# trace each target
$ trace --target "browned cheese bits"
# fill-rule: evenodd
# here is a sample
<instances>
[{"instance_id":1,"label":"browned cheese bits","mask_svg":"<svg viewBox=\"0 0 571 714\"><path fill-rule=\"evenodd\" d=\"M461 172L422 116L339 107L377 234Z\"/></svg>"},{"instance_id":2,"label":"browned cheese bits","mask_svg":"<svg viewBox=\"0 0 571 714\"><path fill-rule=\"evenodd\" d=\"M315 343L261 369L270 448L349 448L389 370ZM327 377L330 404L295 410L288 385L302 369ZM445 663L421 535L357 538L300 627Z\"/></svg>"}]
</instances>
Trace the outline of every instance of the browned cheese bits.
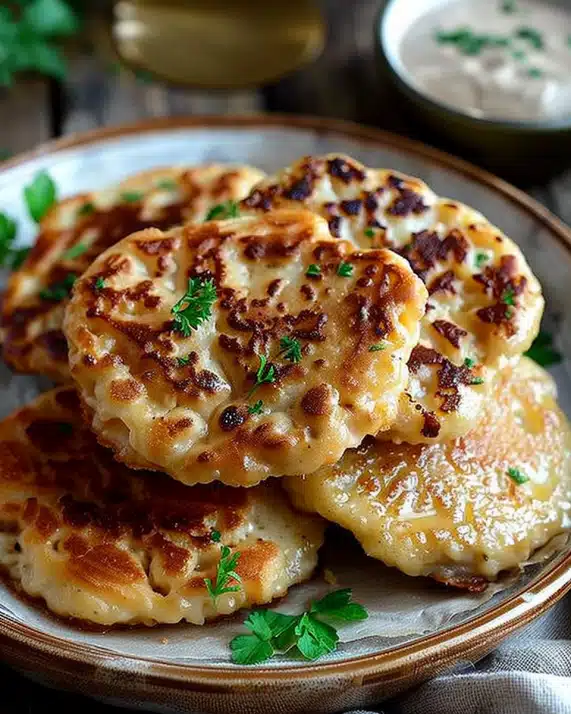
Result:
<instances>
[{"instance_id":1,"label":"browned cheese bits","mask_svg":"<svg viewBox=\"0 0 571 714\"><path fill-rule=\"evenodd\" d=\"M268 477L311 471L339 459L345 449L358 445L365 435L389 428L397 413L399 398L408 380L407 360L416 341L428 293L404 259L387 249L361 251L348 242L331 239L324 220L305 210L286 211L188 226L166 232L149 230L134 234L100 256L76 284L65 320L72 374L78 385L87 416L100 441L113 449L118 459L132 466L161 470L189 485L219 480L232 486L253 485ZM185 321L202 310L201 301L214 291L204 318L192 327Z\"/></svg>"},{"instance_id":2,"label":"browned cheese bits","mask_svg":"<svg viewBox=\"0 0 571 714\"><path fill-rule=\"evenodd\" d=\"M184 620L198 625L244 607L266 603L285 594L292 584L308 580L317 562L317 552L323 540L324 522L319 518L294 512L277 481L249 489L233 489L214 484L187 488L162 474L133 471L113 460L111 452L99 446L81 418L79 398L73 388L61 388L46 394L0 423L0 565L27 595L44 600L49 609L59 615L102 625L175 623ZM215 581L224 546L238 556L235 571L242 582L230 578L226 587L237 589L211 598L204 579Z\"/></svg>"},{"instance_id":3,"label":"browned cheese bits","mask_svg":"<svg viewBox=\"0 0 571 714\"><path fill-rule=\"evenodd\" d=\"M359 449L347 451L339 462L307 476L286 479L286 485L297 506L318 513L352 531L369 555L412 576L427 575L453 586L480 591L502 571L522 565L532 553L571 524L571 433L565 416L556 403L556 390L551 376L526 357L500 374L491 399L487 399L479 425L469 434L445 444L401 445L367 439Z\"/></svg>"},{"instance_id":4,"label":"browned cheese bits","mask_svg":"<svg viewBox=\"0 0 571 714\"><path fill-rule=\"evenodd\" d=\"M69 380L67 346L62 330L63 315L74 283L100 253L131 233L152 226L166 229L186 221L203 221L213 207L223 202L242 198L264 174L250 166L206 165L190 168L169 168L157 169L134 175L109 190L80 194L56 203L42 221L36 242L23 266L11 275L2 303L1 333L4 360L14 369L21 372L45 374L57 381Z\"/></svg>"},{"instance_id":5,"label":"browned cheese bits","mask_svg":"<svg viewBox=\"0 0 571 714\"><path fill-rule=\"evenodd\" d=\"M333 155L303 158L278 174L261 182L240 205L243 212L263 213L282 207L304 206L327 219L331 236L352 242L360 248L389 247L404 256L428 289L429 297L418 343L409 362L411 378L400 404L399 415L392 429L383 434L385 438L413 443L444 441L465 433L476 424L484 401L490 396L498 369L513 363L530 345L537 333L544 305L540 286L517 246L478 212L456 201L439 197L422 181L388 170L370 169L345 155Z\"/></svg>"}]
</instances>

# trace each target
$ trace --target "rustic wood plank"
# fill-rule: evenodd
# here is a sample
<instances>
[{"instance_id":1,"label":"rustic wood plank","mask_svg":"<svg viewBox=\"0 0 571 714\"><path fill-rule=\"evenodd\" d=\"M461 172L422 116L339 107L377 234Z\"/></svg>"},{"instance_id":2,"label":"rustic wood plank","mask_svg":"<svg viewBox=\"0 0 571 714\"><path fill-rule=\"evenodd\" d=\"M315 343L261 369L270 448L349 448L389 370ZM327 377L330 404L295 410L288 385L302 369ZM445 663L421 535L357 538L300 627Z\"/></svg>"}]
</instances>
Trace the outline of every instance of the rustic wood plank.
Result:
<instances>
[{"instance_id":1,"label":"rustic wood plank","mask_svg":"<svg viewBox=\"0 0 571 714\"><path fill-rule=\"evenodd\" d=\"M51 114L49 82L38 79L18 79L12 87L0 91L0 115L2 128L0 136L0 151L11 154L29 150L51 137Z\"/></svg>"}]
</instances>

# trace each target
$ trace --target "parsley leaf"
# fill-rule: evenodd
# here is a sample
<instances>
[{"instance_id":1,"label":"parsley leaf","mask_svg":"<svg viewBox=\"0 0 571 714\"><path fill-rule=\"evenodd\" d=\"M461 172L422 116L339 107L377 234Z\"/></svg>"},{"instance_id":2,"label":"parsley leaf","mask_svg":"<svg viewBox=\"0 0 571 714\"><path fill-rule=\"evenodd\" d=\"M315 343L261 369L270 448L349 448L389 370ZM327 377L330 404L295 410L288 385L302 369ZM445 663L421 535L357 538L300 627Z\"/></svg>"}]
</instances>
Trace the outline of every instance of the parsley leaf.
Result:
<instances>
[{"instance_id":1,"label":"parsley leaf","mask_svg":"<svg viewBox=\"0 0 571 714\"><path fill-rule=\"evenodd\" d=\"M364 607L357 603L351 602L352 590L347 588L334 591L329 593L319 600L313 602L310 609L310 613L318 613L332 617L349 621L354 621L367 619L368 615Z\"/></svg>"},{"instance_id":2,"label":"parsley leaf","mask_svg":"<svg viewBox=\"0 0 571 714\"><path fill-rule=\"evenodd\" d=\"M480 385L484 383L484 379L481 377L474 377L470 382L469 384L472 385Z\"/></svg>"},{"instance_id":3,"label":"parsley leaf","mask_svg":"<svg viewBox=\"0 0 571 714\"><path fill-rule=\"evenodd\" d=\"M379 343L374 344L369 347L369 352L385 351L387 344L383 341L377 342Z\"/></svg>"},{"instance_id":4,"label":"parsley leaf","mask_svg":"<svg viewBox=\"0 0 571 714\"><path fill-rule=\"evenodd\" d=\"M188 365L190 361L190 357L186 356L184 357L177 357L177 362L179 367L183 367Z\"/></svg>"},{"instance_id":5,"label":"parsley leaf","mask_svg":"<svg viewBox=\"0 0 571 714\"><path fill-rule=\"evenodd\" d=\"M174 190L177 188L177 184L175 180L171 179L163 179L157 182L157 188L158 188L165 190Z\"/></svg>"},{"instance_id":6,"label":"parsley leaf","mask_svg":"<svg viewBox=\"0 0 571 714\"><path fill-rule=\"evenodd\" d=\"M232 653L232 660L238 664L249 665L258 664L268 660L273 656L274 650L271 643L263 640L255 635L239 635L231 640L230 645Z\"/></svg>"},{"instance_id":7,"label":"parsley leaf","mask_svg":"<svg viewBox=\"0 0 571 714\"><path fill-rule=\"evenodd\" d=\"M249 415L261 414L263 410L263 402L262 400L258 400L253 406L249 406L247 411Z\"/></svg>"},{"instance_id":8,"label":"parsley leaf","mask_svg":"<svg viewBox=\"0 0 571 714\"><path fill-rule=\"evenodd\" d=\"M26 247L22 248L12 249L8 262L8 267L12 270L16 270L21 267L28 255L31 249L30 247Z\"/></svg>"},{"instance_id":9,"label":"parsley leaf","mask_svg":"<svg viewBox=\"0 0 571 714\"><path fill-rule=\"evenodd\" d=\"M309 660L314 660L335 650L340 637L332 626L322 622L308 613L304 613L295 629L295 633L298 637L296 644L298 649L305 658Z\"/></svg>"},{"instance_id":10,"label":"parsley leaf","mask_svg":"<svg viewBox=\"0 0 571 714\"><path fill-rule=\"evenodd\" d=\"M276 378L274 364L267 365L267 357L263 355L259 355L260 364L256 376L256 380L248 395L249 398L258 387L265 383L274 383Z\"/></svg>"},{"instance_id":11,"label":"parsley leaf","mask_svg":"<svg viewBox=\"0 0 571 714\"><path fill-rule=\"evenodd\" d=\"M240 556L240 552L231 553L230 547L223 545L221 551L221 556L217 568L215 585L210 578L205 578L204 582L211 599L215 602L217 597L223 594L231 592L238 592L241 588L241 577L234 571ZM235 581L237 585L229 585L230 581Z\"/></svg>"},{"instance_id":12,"label":"parsley leaf","mask_svg":"<svg viewBox=\"0 0 571 714\"><path fill-rule=\"evenodd\" d=\"M86 216L90 215L95 212L96 208L94 204L91 202L85 202L78 210L78 215L83 217Z\"/></svg>"},{"instance_id":13,"label":"parsley leaf","mask_svg":"<svg viewBox=\"0 0 571 714\"><path fill-rule=\"evenodd\" d=\"M487 253L480 252L476 254L475 258L475 262L476 268L481 268L489 259L489 257Z\"/></svg>"},{"instance_id":14,"label":"parsley leaf","mask_svg":"<svg viewBox=\"0 0 571 714\"><path fill-rule=\"evenodd\" d=\"M364 235L369 238L373 238L375 234L374 230L373 229L369 227L364 230Z\"/></svg>"},{"instance_id":15,"label":"parsley leaf","mask_svg":"<svg viewBox=\"0 0 571 714\"><path fill-rule=\"evenodd\" d=\"M34 221L39 222L47 213L56 200L57 194L56 185L50 176L47 171L42 171L37 174L32 183L24 188L24 196L30 215Z\"/></svg>"},{"instance_id":16,"label":"parsley leaf","mask_svg":"<svg viewBox=\"0 0 571 714\"><path fill-rule=\"evenodd\" d=\"M553 338L548 332L540 332L525 355L533 360L542 367L547 367L562 362L562 356L553 345Z\"/></svg>"},{"instance_id":17,"label":"parsley leaf","mask_svg":"<svg viewBox=\"0 0 571 714\"><path fill-rule=\"evenodd\" d=\"M464 361L464 366L470 369L473 367L474 367L475 363L476 363L474 359L467 357Z\"/></svg>"},{"instance_id":18,"label":"parsley leaf","mask_svg":"<svg viewBox=\"0 0 571 714\"><path fill-rule=\"evenodd\" d=\"M500 6L501 11L506 14L512 14L517 12L517 5L515 0L503 0Z\"/></svg>"},{"instance_id":19,"label":"parsley leaf","mask_svg":"<svg viewBox=\"0 0 571 714\"><path fill-rule=\"evenodd\" d=\"M518 469L514 467L507 468L507 475L518 485L525 484L530 478Z\"/></svg>"},{"instance_id":20,"label":"parsley leaf","mask_svg":"<svg viewBox=\"0 0 571 714\"><path fill-rule=\"evenodd\" d=\"M218 530L213 530L210 535L211 541L216 543L220 542L221 538L221 534Z\"/></svg>"},{"instance_id":21,"label":"parsley leaf","mask_svg":"<svg viewBox=\"0 0 571 714\"><path fill-rule=\"evenodd\" d=\"M325 597L311 603L309 610L298 616L288 615L267 610L259 610L251 613L244 624L253 633L249 635L241 635L231 640L232 660L238 664L257 664L270 658L277 652L285 652L295 646L306 659L313 660L335 650L339 640L336 628L320 619L324 617L350 621L365 620L368 616L366 610L359 604L351 601L351 590L344 589L329 593Z\"/></svg>"},{"instance_id":22,"label":"parsley leaf","mask_svg":"<svg viewBox=\"0 0 571 714\"><path fill-rule=\"evenodd\" d=\"M515 293L512 287L507 287L502 296L502 302L507 305L514 306L515 304Z\"/></svg>"},{"instance_id":23,"label":"parsley leaf","mask_svg":"<svg viewBox=\"0 0 571 714\"><path fill-rule=\"evenodd\" d=\"M187 293L172 307L171 312L174 316L175 329L182 333L186 337L190 336L191 330L195 329L212 316L212 307L217 297L217 292L213 279L206 279L199 277L195 277L188 280Z\"/></svg>"},{"instance_id":24,"label":"parsley leaf","mask_svg":"<svg viewBox=\"0 0 571 714\"><path fill-rule=\"evenodd\" d=\"M337 269L337 275L341 277L351 277L354 271L354 267L351 263L341 262Z\"/></svg>"},{"instance_id":25,"label":"parsley leaf","mask_svg":"<svg viewBox=\"0 0 571 714\"><path fill-rule=\"evenodd\" d=\"M315 264L310 264L305 274L308 277L317 277L321 275L321 269L319 265Z\"/></svg>"},{"instance_id":26,"label":"parsley leaf","mask_svg":"<svg viewBox=\"0 0 571 714\"><path fill-rule=\"evenodd\" d=\"M50 301L59 302L67 298L70 294L77 277L74 273L69 273L62 281L53 284L49 287L44 289L40 292L41 299Z\"/></svg>"},{"instance_id":27,"label":"parsley leaf","mask_svg":"<svg viewBox=\"0 0 571 714\"><path fill-rule=\"evenodd\" d=\"M283 358L294 363L300 362L302 358L300 341L289 336L285 336L280 339L280 346L281 350L279 354L283 355Z\"/></svg>"},{"instance_id":28,"label":"parsley leaf","mask_svg":"<svg viewBox=\"0 0 571 714\"><path fill-rule=\"evenodd\" d=\"M76 245L72 246L66 251L62 255L62 259L68 260L73 259L80 256L88 250L88 246L86 244L78 243Z\"/></svg>"},{"instance_id":29,"label":"parsley leaf","mask_svg":"<svg viewBox=\"0 0 571 714\"><path fill-rule=\"evenodd\" d=\"M230 200L226 202L216 205L209 210L205 219L205 221L235 218L239 217L239 204L235 201Z\"/></svg>"},{"instance_id":30,"label":"parsley leaf","mask_svg":"<svg viewBox=\"0 0 571 714\"><path fill-rule=\"evenodd\" d=\"M17 223L15 221L5 214L0 212L0 265L4 266L8 265L13 252L13 248L12 246L17 234Z\"/></svg>"},{"instance_id":31,"label":"parsley leaf","mask_svg":"<svg viewBox=\"0 0 571 714\"><path fill-rule=\"evenodd\" d=\"M121 194L121 199L126 202L131 203L139 202L144 196L143 192L137 191L126 191Z\"/></svg>"},{"instance_id":32,"label":"parsley leaf","mask_svg":"<svg viewBox=\"0 0 571 714\"><path fill-rule=\"evenodd\" d=\"M515 37L528 41L534 49L539 50L543 50L545 45L542 33L534 28L526 26L524 26L515 31Z\"/></svg>"},{"instance_id":33,"label":"parsley leaf","mask_svg":"<svg viewBox=\"0 0 571 714\"><path fill-rule=\"evenodd\" d=\"M536 67L532 67L528 69L527 74L530 78L537 79L542 77L543 76L543 72L540 68Z\"/></svg>"},{"instance_id":34,"label":"parsley leaf","mask_svg":"<svg viewBox=\"0 0 571 714\"><path fill-rule=\"evenodd\" d=\"M105 281L103 277L99 276L96 280L95 282L95 286L94 286L96 290L102 290L105 286Z\"/></svg>"}]
</instances>

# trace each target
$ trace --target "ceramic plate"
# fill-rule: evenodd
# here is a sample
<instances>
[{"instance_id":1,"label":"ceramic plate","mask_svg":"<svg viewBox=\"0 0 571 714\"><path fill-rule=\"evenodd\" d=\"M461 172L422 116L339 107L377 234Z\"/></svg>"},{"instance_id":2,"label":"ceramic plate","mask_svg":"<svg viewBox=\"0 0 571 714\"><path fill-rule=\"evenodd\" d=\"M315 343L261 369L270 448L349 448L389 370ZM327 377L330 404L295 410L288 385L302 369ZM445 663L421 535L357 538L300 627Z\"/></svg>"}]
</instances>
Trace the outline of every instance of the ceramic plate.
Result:
<instances>
[{"instance_id":1,"label":"ceramic plate","mask_svg":"<svg viewBox=\"0 0 571 714\"><path fill-rule=\"evenodd\" d=\"M55 686L79 690L124 705L140 705L163 712L265 712L269 710L295 712L328 712L369 705L448 668L483 656L509 634L543 612L571 587L571 554L557 553L527 569L522 577L490 598L465 607L466 597L386 569L376 562L351 556L343 586L352 586L356 597L371 598L371 573L393 592L392 613L396 622L423 616L423 627L398 633L343 630L340 651L314 664L282 659L263 667L248 668L231 665L227 652L220 654L217 644L239 633L242 616L200 629L186 624L170 628L124 630L117 632L90 632L56 620L34 604L22 601L5 586L0 586L0 644L3 658L26 673ZM519 243L544 287L547 303L545 326L557 336L559 351L571 357L571 295L568 284L571 273L571 231L525 194L466 163L400 137L351 124L321 119L268 116L171 119L73 136L6 163L0 174L0 208L20 220L22 243L32 241L35 229L25 214L21 191L39 169L47 169L57 182L61 196L105 187L136 171L164 165L215 162L250 163L270 172L305 154L345 152L373 167L389 167L422 178L439 194L465 202L478 209ZM11 385L0 402L1 417L42 386L28 377L11 377L5 367L0 385ZM571 414L569 360L555 369L563 408ZM299 587L279 605L283 610L313 593L316 583ZM458 607L447 606L455 596ZM382 611L384 594L376 605Z\"/></svg>"}]
</instances>

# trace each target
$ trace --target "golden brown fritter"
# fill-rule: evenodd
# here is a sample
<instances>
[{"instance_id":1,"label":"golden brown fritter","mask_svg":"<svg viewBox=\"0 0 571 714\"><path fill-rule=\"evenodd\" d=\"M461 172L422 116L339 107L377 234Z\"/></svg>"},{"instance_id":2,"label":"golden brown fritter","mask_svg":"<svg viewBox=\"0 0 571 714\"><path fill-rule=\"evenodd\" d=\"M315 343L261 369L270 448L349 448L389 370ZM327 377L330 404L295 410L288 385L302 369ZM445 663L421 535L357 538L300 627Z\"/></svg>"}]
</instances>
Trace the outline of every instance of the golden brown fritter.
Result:
<instances>
[{"instance_id":1,"label":"golden brown fritter","mask_svg":"<svg viewBox=\"0 0 571 714\"><path fill-rule=\"evenodd\" d=\"M317 562L317 552L323 540L324 521L295 512L277 482L250 489L231 489L217 484L188 488L159 473L134 472L114 460L110 452L100 446L81 420L79 400L73 387L50 391L0 424L0 564L28 595L43 599L54 613L103 625L173 623L184 620L197 624L285 594L289 586L309 578ZM214 582L223 544L239 555L236 570L243 583L239 590L211 599L205 586L205 577ZM237 586L232 579L227 586Z\"/></svg>"},{"instance_id":2,"label":"golden brown fritter","mask_svg":"<svg viewBox=\"0 0 571 714\"><path fill-rule=\"evenodd\" d=\"M388 170L369 169L347 156L332 154L327 156L303 158L277 175L261 182L241 204L243 212L263 213L276 208L303 206L327 218L331 236L351 241L360 248L389 247L406 257L415 272L427 286L430 296L421 328L419 346L412 354L410 363L411 379L400 405L399 416L393 428L382 436L392 440L414 443L445 441L465 433L476 424L483 402L490 396L497 370L516 360L530 345L537 333L543 309L541 289L517 246L478 212L458 202L439 197L422 181Z\"/></svg>"},{"instance_id":3,"label":"golden brown fritter","mask_svg":"<svg viewBox=\"0 0 571 714\"><path fill-rule=\"evenodd\" d=\"M367 440L359 449L348 451L338 463L310 475L284 480L296 506L318 513L352 531L368 554L411 575L427 575L449 584L479 590L502 571L519 565L536 549L571 525L571 433L565 416L556 404L556 392L552 377L530 360L523 357L517 366L501 372L493 397L486 402L481 423L468 435L446 444L410 445Z\"/></svg>"},{"instance_id":4,"label":"golden brown fritter","mask_svg":"<svg viewBox=\"0 0 571 714\"><path fill-rule=\"evenodd\" d=\"M99 254L132 232L152 226L166 229L186 221L203 221L211 208L222 202L243 197L264 174L249 166L209 165L190 168L172 168L156 169L135 175L109 190L78 195L58 202L42 221L36 243L21 269L12 274L2 304L1 332L4 358L13 369L23 372L44 374L58 381L69 380L66 342L61 329L63 315L74 280L85 271Z\"/></svg>"},{"instance_id":5,"label":"golden brown fritter","mask_svg":"<svg viewBox=\"0 0 571 714\"><path fill-rule=\"evenodd\" d=\"M232 486L253 485L268 477L310 471L337 460L346 448L358 445L364 436L390 427L409 374L405 365L418 338L419 321L425 307L426 291L405 260L388 250L358 251L350 243L331 239L324 221L311 212L297 210L188 226L165 233L154 229L135 234L100 256L77 284L64 321L73 375L87 408L87 416L100 440L114 449L118 458L133 467L157 468L188 484L219 480ZM197 292L217 288L211 316L185 335L173 307L185 296L189 275ZM284 340L296 346L287 351Z\"/></svg>"}]
</instances>

